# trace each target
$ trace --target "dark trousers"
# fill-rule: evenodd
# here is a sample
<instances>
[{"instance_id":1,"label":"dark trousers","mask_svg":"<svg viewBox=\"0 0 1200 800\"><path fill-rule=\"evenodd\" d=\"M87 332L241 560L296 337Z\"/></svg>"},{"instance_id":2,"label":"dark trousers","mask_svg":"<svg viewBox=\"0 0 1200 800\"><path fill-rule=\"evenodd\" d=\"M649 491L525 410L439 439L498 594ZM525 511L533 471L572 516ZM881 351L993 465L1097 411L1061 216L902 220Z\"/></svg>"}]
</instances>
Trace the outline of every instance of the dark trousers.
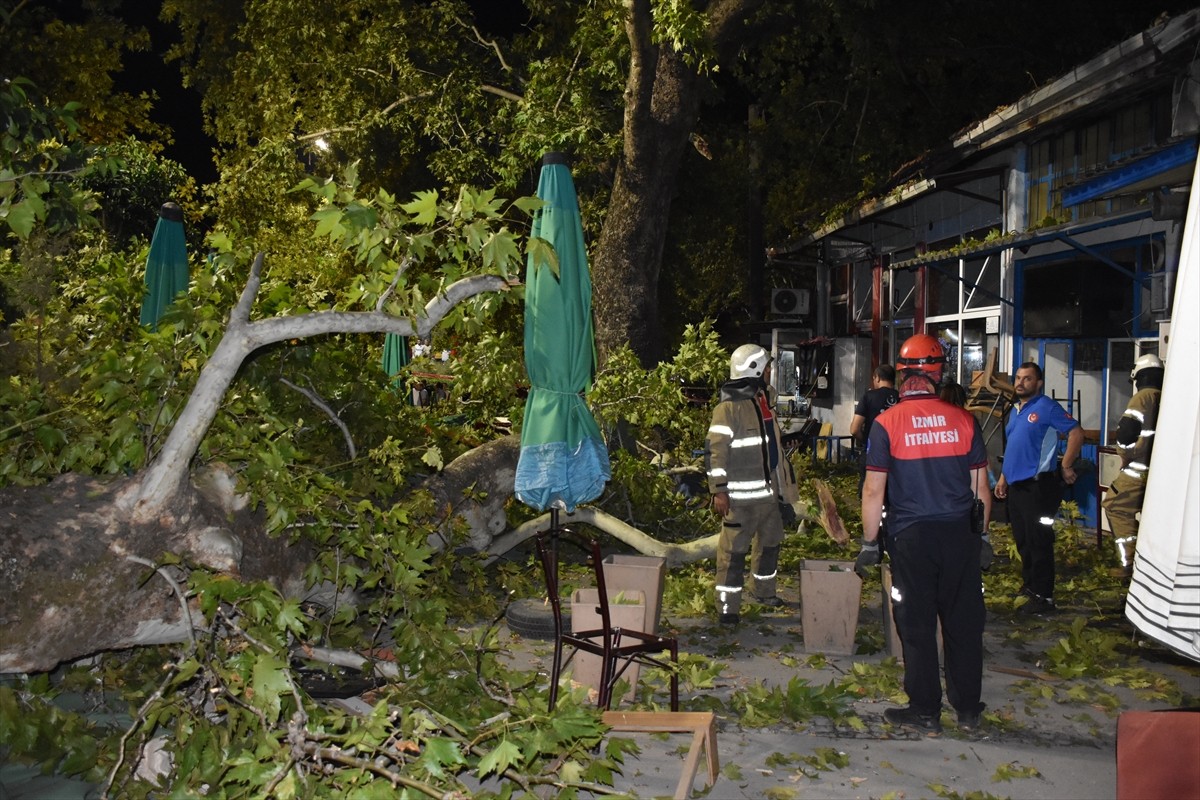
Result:
<instances>
[{"instance_id":1,"label":"dark trousers","mask_svg":"<svg viewBox=\"0 0 1200 800\"><path fill-rule=\"evenodd\" d=\"M893 575L892 608L902 645L905 666L904 687L913 708L924 714L940 715L942 697L936 627L941 622L945 661L946 693L951 705L961 712L974 712L980 703L983 653L982 637L985 618L981 573L979 562L981 538L971 533L969 513L960 520L922 522L893 533L890 551Z\"/></svg>"},{"instance_id":2,"label":"dark trousers","mask_svg":"<svg viewBox=\"0 0 1200 800\"><path fill-rule=\"evenodd\" d=\"M1062 491L1057 472L1044 472L1033 478L1009 484L1007 498L1008 512L1013 536L1022 564L1023 589L1047 599L1053 598L1055 581L1053 522L1061 503Z\"/></svg>"}]
</instances>

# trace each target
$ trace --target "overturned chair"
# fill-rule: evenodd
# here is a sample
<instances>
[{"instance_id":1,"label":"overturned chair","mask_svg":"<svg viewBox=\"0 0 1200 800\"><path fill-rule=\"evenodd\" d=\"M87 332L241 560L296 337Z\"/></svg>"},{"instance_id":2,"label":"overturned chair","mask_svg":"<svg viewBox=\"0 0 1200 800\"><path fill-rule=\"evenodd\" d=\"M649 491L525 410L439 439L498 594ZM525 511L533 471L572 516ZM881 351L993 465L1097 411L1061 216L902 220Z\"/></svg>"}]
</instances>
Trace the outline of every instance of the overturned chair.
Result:
<instances>
[{"instance_id":1,"label":"overturned chair","mask_svg":"<svg viewBox=\"0 0 1200 800\"><path fill-rule=\"evenodd\" d=\"M554 623L554 650L550 676L549 707L552 711L557 703L559 681L563 670L577 653L584 652L597 656L601 663L597 705L603 709L610 709L614 687L632 663L665 669L670 676L671 710L678 711L678 645L676 639L613 625L599 542L593 538L578 537L566 528L553 528L538 534L535 541L537 551L543 570ZM569 542L586 550L595 578L597 597L596 611L600 621L600 628L568 632L564 630L558 579L558 544L562 542ZM662 656L669 651L669 661Z\"/></svg>"}]
</instances>

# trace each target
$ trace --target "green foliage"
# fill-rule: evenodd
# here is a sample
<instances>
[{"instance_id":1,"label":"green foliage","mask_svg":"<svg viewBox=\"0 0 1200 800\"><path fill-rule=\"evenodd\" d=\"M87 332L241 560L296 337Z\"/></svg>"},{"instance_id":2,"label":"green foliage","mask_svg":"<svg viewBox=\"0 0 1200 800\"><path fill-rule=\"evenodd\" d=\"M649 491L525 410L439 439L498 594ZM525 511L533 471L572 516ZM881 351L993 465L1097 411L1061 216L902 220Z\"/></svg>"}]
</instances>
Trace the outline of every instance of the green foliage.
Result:
<instances>
[{"instance_id":1,"label":"green foliage","mask_svg":"<svg viewBox=\"0 0 1200 800\"><path fill-rule=\"evenodd\" d=\"M1015 762L1010 762L998 766L992 778L993 782L1010 782L1015 778L1019 779L1041 777L1041 773L1036 767L1030 766L1022 766Z\"/></svg>"},{"instance_id":2,"label":"green foliage","mask_svg":"<svg viewBox=\"0 0 1200 800\"><path fill-rule=\"evenodd\" d=\"M889 657L876 664L859 661L853 662L848 672L838 682L839 688L861 699L887 700L898 703L903 702L904 694L902 685L904 670L902 665L895 657Z\"/></svg>"},{"instance_id":3,"label":"green foliage","mask_svg":"<svg viewBox=\"0 0 1200 800\"><path fill-rule=\"evenodd\" d=\"M86 148L81 140L76 119L77 103L68 103L60 107L47 103L29 80L18 77L6 80L0 88L0 119L5 123L0 138L0 232L24 241L31 236L36 226L45 226L54 233L87 224L96 205L90 194L72 180L89 170L111 174L118 166L115 160L104 160L88 166Z\"/></svg>"},{"instance_id":4,"label":"green foliage","mask_svg":"<svg viewBox=\"0 0 1200 800\"><path fill-rule=\"evenodd\" d=\"M202 242L190 223L198 218L195 181L187 174L183 166L158 154L156 149L132 138L98 148L89 161L95 164L114 161L120 165L115 171L96 170L84 176L79 183L96 195L100 223L109 237L110 246L116 249L125 248L137 237L149 243L153 235L162 203L169 201L177 202L185 211L185 230L191 237L190 249L197 249Z\"/></svg>"},{"instance_id":5,"label":"green foliage","mask_svg":"<svg viewBox=\"0 0 1200 800\"><path fill-rule=\"evenodd\" d=\"M103 778L101 754L111 749L115 742L115 737L80 715L64 709L53 703L57 690L45 675L30 678L9 680L0 685L0 749L12 754L25 761L41 764L45 770L96 782Z\"/></svg>"},{"instance_id":6,"label":"green foliage","mask_svg":"<svg viewBox=\"0 0 1200 800\"><path fill-rule=\"evenodd\" d=\"M150 119L157 98L151 91L118 85L118 74L124 70L127 54L148 51L151 43L149 33L143 28L130 27L120 17L120 0L90 0L70 6L44 3L7 3L0 12L0 30L5 46L0 49L0 76L24 76L38 85L50 106L73 104L82 139L91 144L104 144L136 135L157 146L169 141L172 133Z\"/></svg>"},{"instance_id":7,"label":"green foliage","mask_svg":"<svg viewBox=\"0 0 1200 800\"><path fill-rule=\"evenodd\" d=\"M684 390L688 388L711 391L721 383L727 369L728 355L721 346L710 320L686 329L680 349L671 360L662 362L649 370L641 368L632 350L627 347L609 355L601 371L597 374L591 396L591 404L600 424L614 427L619 423L626 423L647 432L652 430L657 434L662 452L701 447L712 407L705 403L687 403Z\"/></svg>"},{"instance_id":8,"label":"green foliage","mask_svg":"<svg viewBox=\"0 0 1200 800\"><path fill-rule=\"evenodd\" d=\"M1119 638L1114 634L1088 628L1086 617L1076 617L1071 624L1069 633L1047 650L1045 666L1047 671L1060 677L1073 678L1084 676L1095 677L1115 662Z\"/></svg>"},{"instance_id":9,"label":"green foliage","mask_svg":"<svg viewBox=\"0 0 1200 800\"><path fill-rule=\"evenodd\" d=\"M501 664L494 631L485 631L473 640L460 639L437 618L411 606L387 660L403 666L400 678L377 687L372 711L360 717L312 700L305 687L304 650L293 645L317 632L297 604L285 601L266 584L249 584L194 571L189 591L197 597L207 632L179 654L159 650L158 661L143 658L136 671L100 669L95 675L139 710L134 720L106 732L86 727L82 717L49 704L51 686L43 676L28 686L38 697L19 688L0 687L0 742L9 752L97 782L114 767L112 792L122 797L183 796L272 796L344 797L348 786L364 798L399 784L420 795L438 796L455 792L480 797L508 795L467 788L488 775L503 776L500 786L515 784L527 790L542 784L566 792L607 784L632 743L612 739L603 753L593 753L603 731L595 709L564 700L553 716L544 713L544 695L507 692L504 686L514 678ZM166 736L174 767L159 789L131 778L136 747L152 736ZM418 672L439 675L436 682L411 680Z\"/></svg>"},{"instance_id":10,"label":"green foliage","mask_svg":"<svg viewBox=\"0 0 1200 800\"><path fill-rule=\"evenodd\" d=\"M841 687L832 683L819 687L813 687L806 681L793 676L784 687L768 687L758 684L736 691L731 699L731 706L740 714L740 724L746 727L764 727L784 721L795 722L806 722L816 717L828 718L836 725L860 726L861 722L853 713L850 707L854 697Z\"/></svg>"},{"instance_id":11,"label":"green foliage","mask_svg":"<svg viewBox=\"0 0 1200 800\"><path fill-rule=\"evenodd\" d=\"M1004 798L979 790L972 790L965 792L960 792L943 784L936 783L926 784L930 790L934 792L935 796L949 800L1004 800Z\"/></svg>"}]
</instances>

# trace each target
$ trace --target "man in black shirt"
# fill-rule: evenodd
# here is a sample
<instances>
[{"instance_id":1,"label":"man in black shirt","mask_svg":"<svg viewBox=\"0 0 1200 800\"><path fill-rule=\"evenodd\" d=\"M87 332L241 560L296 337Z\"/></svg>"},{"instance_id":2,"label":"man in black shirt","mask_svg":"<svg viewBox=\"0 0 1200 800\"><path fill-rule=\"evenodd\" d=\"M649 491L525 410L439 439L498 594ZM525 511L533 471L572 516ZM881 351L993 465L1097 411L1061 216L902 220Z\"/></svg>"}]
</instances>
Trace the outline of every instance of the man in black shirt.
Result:
<instances>
[{"instance_id":1,"label":"man in black shirt","mask_svg":"<svg viewBox=\"0 0 1200 800\"><path fill-rule=\"evenodd\" d=\"M860 446L864 446L868 438L873 422L878 415L898 402L899 396L894 386L895 380L895 368L890 365L881 365L875 369L872 378L872 388L863 395L856 406L850 428L850 434Z\"/></svg>"},{"instance_id":2,"label":"man in black shirt","mask_svg":"<svg viewBox=\"0 0 1200 800\"><path fill-rule=\"evenodd\" d=\"M899 395L895 387L895 368L890 365L880 365L874 371L872 377L872 388L865 393L856 405L849 432L858 446L864 450L870 431L875 420L881 413L899 402ZM861 497L866 474L865 458L860 460L860 473L859 492ZM881 528L879 535L880 541L886 543L886 529ZM886 523L886 510L883 518Z\"/></svg>"}]
</instances>

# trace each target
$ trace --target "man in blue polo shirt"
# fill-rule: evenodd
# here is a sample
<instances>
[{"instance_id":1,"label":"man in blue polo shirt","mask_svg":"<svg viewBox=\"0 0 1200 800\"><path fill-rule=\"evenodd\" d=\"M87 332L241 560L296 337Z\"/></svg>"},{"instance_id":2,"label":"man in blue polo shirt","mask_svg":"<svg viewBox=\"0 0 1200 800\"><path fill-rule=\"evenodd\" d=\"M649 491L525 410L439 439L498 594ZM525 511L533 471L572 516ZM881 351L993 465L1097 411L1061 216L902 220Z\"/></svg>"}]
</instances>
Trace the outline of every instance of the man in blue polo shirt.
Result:
<instances>
[{"instance_id":1,"label":"man in blue polo shirt","mask_svg":"<svg viewBox=\"0 0 1200 800\"><path fill-rule=\"evenodd\" d=\"M1053 598L1055 576L1053 523L1062 498L1062 483L1072 484L1078 479L1074 466L1082 447L1084 437L1080 425L1054 400L1043 394L1044 380L1040 365L1027 361L1018 367L1013 381L1018 402L1011 410L1005 427L1006 443L1001 475L994 489L996 498L1006 499L1013 537L1022 563L1023 585L1019 595L1026 599L1020 610L1026 613L1044 614L1056 610ZM1067 435L1067 443L1059 469L1057 452L1059 433Z\"/></svg>"}]
</instances>

